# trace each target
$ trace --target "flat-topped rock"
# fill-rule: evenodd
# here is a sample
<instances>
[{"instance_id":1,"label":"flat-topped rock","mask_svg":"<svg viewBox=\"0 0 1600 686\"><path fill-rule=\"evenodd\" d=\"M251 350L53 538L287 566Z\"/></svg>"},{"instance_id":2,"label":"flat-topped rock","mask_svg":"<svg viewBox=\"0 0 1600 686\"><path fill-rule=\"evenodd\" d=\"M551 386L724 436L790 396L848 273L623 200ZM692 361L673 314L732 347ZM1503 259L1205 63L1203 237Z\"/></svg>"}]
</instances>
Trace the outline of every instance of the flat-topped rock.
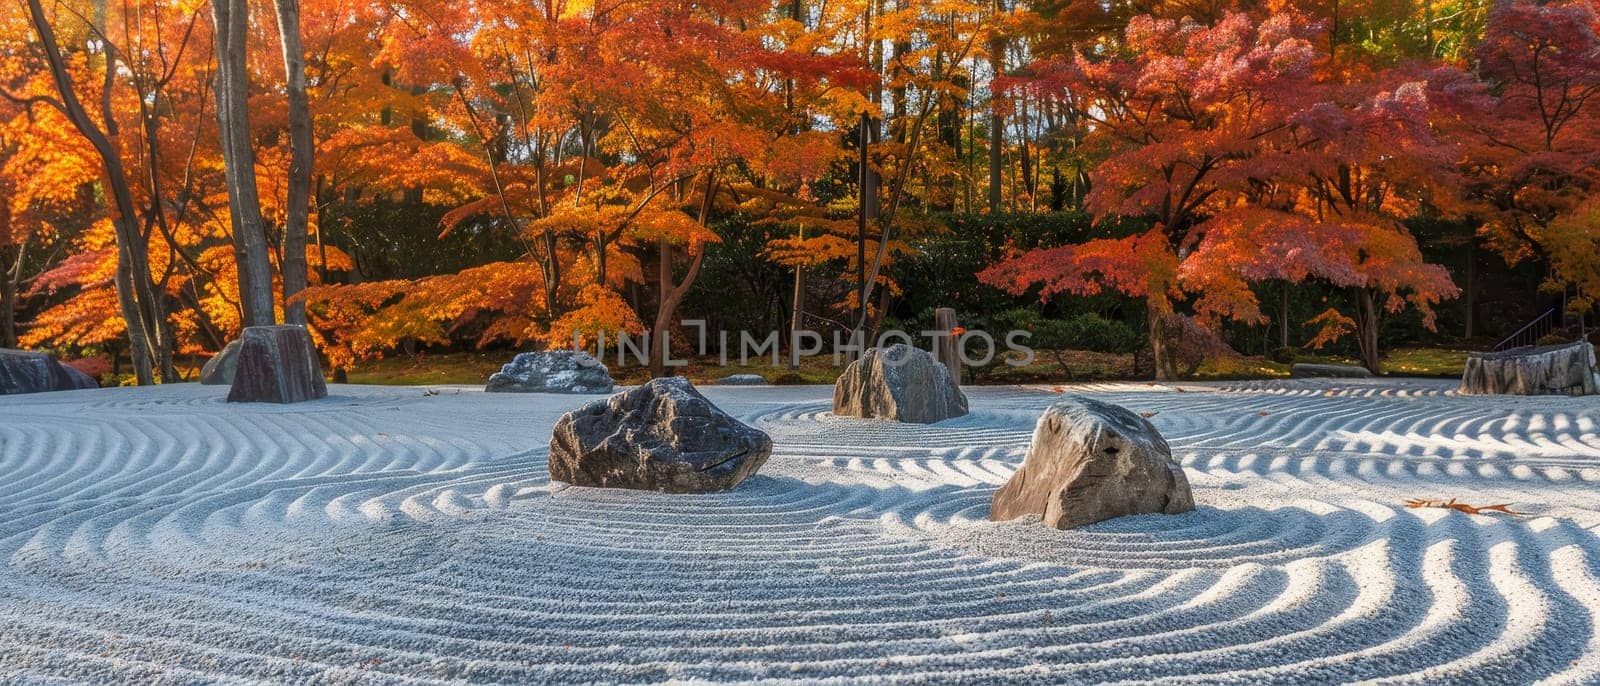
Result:
<instances>
[{"instance_id":1,"label":"flat-topped rock","mask_svg":"<svg viewBox=\"0 0 1600 686\"><path fill-rule=\"evenodd\" d=\"M93 388L97 388L98 384L86 374L61 363L54 357L45 353L11 349L0 349L0 395L24 394Z\"/></svg>"},{"instance_id":2,"label":"flat-topped rock","mask_svg":"<svg viewBox=\"0 0 1600 686\"><path fill-rule=\"evenodd\" d=\"M310 334L305 327L292 325L246 327L240 337L236 371L227 402L252 402L293 403L327 397L326 384Z\"/></svg>"},{"instance_id":3,"label":"flat-topped rock","mask_svg":"<svg viewBox=\"0 0 1600 686\"><path fill-rule=\"evenodd\" d=\"M948 368L926 351L902 343L882 348L871 348L846 368L835 384L833 414L844 417L880 418L912 423L932 423L968 414L968 402Z\"/></svg>"},{"instance_id":4,"label":"flat-topped rock","mask_svg":"<svg viewBox=\"0 0 1600 686\"><path fill-rule=\"evenodd\" d=\"M498 372L491 376L485 388L487 392L555 393L589 394L610 393L614 388L614 382L605 365L598 359L581 351L567 350L528 352L518 354Z\"/></svg>"},{"instance_id":5,"label":"flat-topped rock","mask_svg":"<svg viewBox=\"0 0 1600 686\"><path fill-rule=\"evenodd\" d=\"M1585 340L1568 344L1515 348L1503 351L1470 353L1465 363L1459 392L1464 394L1557 395L1591 395L1600 393L1600 375L1593 346Z\"/></svg>"},{"instance_id":6,"label":"flat-topped rock","mask_svg":"<svg viewBox=\"0 0 1600 686\"><path fill-rule=\"evenodd\" d=\"M93 377L77 368L67 364L61 364L61 366L71 381L72 388L68 390L96 389L100 387L98 381Z\"/></svg>"},{"instance_id":7,"label":"flat-topped rock","mask_svg":"<svg viewBox=\"0 0 1600 686\"><path fill-rule=\"evenodd\" d=\"M715 385L740 386L767 385L767 380L762 376L758 374L734 374L718 379Z\"/></svg>"},{"instance_id":8,"label":"flat-topped rock","mask_svg":"<svg viewBox=\"0 0 1600 686\"><path fill-rule=\"evenodd\" d=\"M1296 363L1291 366L1290 374L1291 378L1370 378L1374 375L1363 366L1331 363Z\"/></svg>"},{"instance_id":9,"label":"flat-topped rock","mask_svg":"<svg viewBox=\"0 0 1600 686\"><path fill-rule=\"evenodd\" d=\"M202 385L231 385L235 376L238 362L238 356L241 340L235 339L229 343L220 351L203 365L199 380Z\"/></svg>"},{"instance_id":10,"label":"flat-topped rock","mask_svg":"<svg viewBox=\"0 0 1600 686\"><path fill-rule=\"evenodd\" d=\"M1027 515L1038 515L1046 526L1068 529L1127 515L1154 513L1177 514L1194 509L1191 490L1181 465L1172 459L1169 445L1147 419L1124 408L1080 395L1069 395L1047 409L1039 420L1023 465L993 497L990 518L999 522Z\"/></svg>"},{"instance_id":11,"label":"flat-topped rock","mask_svg":"<svg viewBox=\"0 0 1600 686\"><path fill-rule=\"evenodd\" d=\"M758 470L771 454L772 442L768 434L742 423L715 406L682 377L657 378L641 386L589 404L560 418L554 428L550 446L549 465L551 479L582 486L635 489L675 493L709 492L730 489Z\"/></svg>"}]
</instances>

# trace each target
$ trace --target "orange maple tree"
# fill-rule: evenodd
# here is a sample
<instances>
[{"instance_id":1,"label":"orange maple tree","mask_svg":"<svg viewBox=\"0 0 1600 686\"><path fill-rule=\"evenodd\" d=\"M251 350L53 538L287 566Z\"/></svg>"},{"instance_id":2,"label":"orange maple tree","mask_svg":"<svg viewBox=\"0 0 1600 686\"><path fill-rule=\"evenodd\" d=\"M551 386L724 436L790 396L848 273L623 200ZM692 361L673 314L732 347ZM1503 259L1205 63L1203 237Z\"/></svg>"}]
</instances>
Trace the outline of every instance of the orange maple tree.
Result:
<instances>
[{"instance_id":1,"label":"orange maple tree","mask_svg":"<svg viewBox=\"0 0 1600 686\"><path fill-rule=\"evenodd\" d=\"M1088 206L1100 216L1149 217L1149 230L1016 254L986 270L979 278L1020 295L1038 284L1041 297L1062 293L1092 294L1106 287L1145 300L1158 379L1178 376L1168 341L1182 327L1183 307L1207 326L1227 317L1248 322L1265 321L1250 283L1261 280L1321 278L1356 290L1364 341L1375 340L1376 308L1396 309L1409 302L1423 308L1456 292L1443 269L1423 264L1414 240L1398 222L1401 185L1416 180L1404 161L1388 162L1374 145L1390 134L1422 135L1412 99L1416 86L1360 98L1340 97L1318 73L1327 56L1312 40L1318 25L1290 11L1260 21L1232 12L1212 26L1140 16L1130 21L1122 53L1106 57L1084 54L1037 64L1011 87L1060 100L1094 125L1088 143L1103 148L1109 157L1094 171ZM1330 316L1320 321L1335 332L1350 320ZM1410 151L1422 155L1427 144L1419 141Z\"/></svg>"}]
</instances>

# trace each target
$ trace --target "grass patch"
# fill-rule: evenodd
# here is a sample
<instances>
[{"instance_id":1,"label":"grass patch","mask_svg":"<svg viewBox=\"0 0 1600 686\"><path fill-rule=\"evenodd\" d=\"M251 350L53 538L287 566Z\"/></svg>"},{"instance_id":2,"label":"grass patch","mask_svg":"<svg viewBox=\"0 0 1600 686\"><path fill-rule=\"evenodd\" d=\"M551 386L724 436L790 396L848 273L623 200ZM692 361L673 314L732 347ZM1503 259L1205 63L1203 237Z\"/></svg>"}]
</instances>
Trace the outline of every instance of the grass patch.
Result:
<instances>
[{"instance_id":1,"label":"grass patch","mask_svg":"<svg viewBox=\"0 0 1600 686\"><path fill-rule=\"evenodd\" d=\"M459 353L403 355L359 362L347 372L348 382L354 384L389 385L480 385L486 383L489 377L514 355L508 352Z\"/></svg>"}]
</instances>

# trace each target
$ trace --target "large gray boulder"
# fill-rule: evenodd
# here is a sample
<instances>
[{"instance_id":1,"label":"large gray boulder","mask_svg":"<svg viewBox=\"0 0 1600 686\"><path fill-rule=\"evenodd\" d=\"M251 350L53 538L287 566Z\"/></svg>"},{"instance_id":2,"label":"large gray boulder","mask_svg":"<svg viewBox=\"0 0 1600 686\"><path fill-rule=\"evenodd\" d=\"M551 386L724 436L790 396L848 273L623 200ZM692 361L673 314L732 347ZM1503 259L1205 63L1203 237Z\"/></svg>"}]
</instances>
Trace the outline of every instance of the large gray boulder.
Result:
<instances>
[{"instance_id":1,"label":"large gray boulder","mask_svg":"<svg viewBox=\"0 0 1600 686\"><path fill-rule=\"evenodd\" d=\"M199 381L203 385L232 385L236 372L241 340L235 339L227 344L221 351L206 362L202 368Z\"/></svg>"},{"instance_id":2,"label":"large gray boulder","mask_svg":"<svg viewBox=\"0 0 1600 686\"><path fill-rule=\"evenodd\" d=\"M933 423L967 414L968 402L948 368L926 351L902 343L883 348L871 348L847 367L835 384L833 412L836 416L888 419L912 423Z\"/></svg>"},{"instance_id":3,"label":"large gray boulder","mask_svg":"<svg viewBox=\"0 0 1600 686\"><path fill-rule=\"evenodd\" d=\"M1372 378L1372 373L1363 366L1332 363L1296 363L1291 366L1290 374L1292 378Z\"/></svg>"},{"instance_id":4,"label":"large gray boulder","mask_svg":"<svg viewBox=\"0 0 1600 686\"><path fill-rule=\"evenodd\" d=\"M1047 409L1039 420L1023 466L996 492L991 505L991 520L1004 521L1027 515L1039 515L1045 525L1060 529L1073 528L1121 516L1150 513L1175 514L1190 511L1194 506L1189 484L1181 466L1172 459L1168 444L1148 420L1122 407L1072 394Z\"/></svg>"},{"instance_id":5,"label":"large gray boulder","mask_svg":"<svg viewBox=\"0 0 1600 686\"><path fill-rule=\"evenodd\" d=\"M235 375L227 398L227 402L252 402L293 403L322 398L327 395L326 384L310 334L304 326L284 325L246 327L241 335Z\"/></svg>"},{"instance_id":6,"label":"large gray boulder","mask_svg":"<svg viewBox=\"0 0 1600 686\"><path fill-rule=\"evenodd\" d=\"M25 394L91 388L97 388L98 384L86 374L61 363L54 357L44 353L10 349L0 349L0 395Z\"/></svg>"},{"instance_id":7,"label":"large gray boulder","mask_svg":"<svg viewBox=\"0 0 1600 686\"><path fill-rule=\"evenodd\" d=\"M1459 392L1463 394L1562 395L1592 395L1600 393L1600 375L1593 346L1585 340L1562 345L1513 348L1507 351L1470 353L1466 361Z\"/></svg>"},{"instance_id":8,"label":"large gray boulder","mask_svg":"<svg viewBox=\"0 0 1600 686\"><path fill-rule=\"evenodd\" d=\"M589 404L562 417L555 426L550 446L549 467L551 478L580 486L638 489L675 493L711 492L732 488L757 470L769 457L773 444L768 434L740 422L716 407L683 378L657 378L641 386Z\"/></svg>"},{"instance_id":9,"label":"large gray boulder","mask_svg":"<svg viewBox=\"0 0 1600 686\"><path fill-rule=\"evenodd\" d=\"M740 373L726 376L716 380L716 385L737 386L767 385L767 380L762 375L750 373Z\"/></svg>"},{"instance_id":10,"label":"large gray boulder","mask_svg":"<svg viewBox=\"0 0 1600 686\"><path fill-rule=\"evenodd\" d=\"M570 350L519 353L498 372L491 376L485 388L487 392L529 392L587 394L610 393L614 387L614 381L603 363L585 352Z\"/></svg>"}]
</instances>

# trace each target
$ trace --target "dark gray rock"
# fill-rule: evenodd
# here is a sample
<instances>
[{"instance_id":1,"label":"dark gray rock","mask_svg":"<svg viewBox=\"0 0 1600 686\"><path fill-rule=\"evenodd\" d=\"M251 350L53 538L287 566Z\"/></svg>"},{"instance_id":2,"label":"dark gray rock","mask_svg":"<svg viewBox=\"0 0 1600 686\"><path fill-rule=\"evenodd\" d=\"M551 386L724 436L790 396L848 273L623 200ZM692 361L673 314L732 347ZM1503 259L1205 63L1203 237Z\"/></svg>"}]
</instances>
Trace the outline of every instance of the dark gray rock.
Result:
<instances>
[{"instance_id":1,"label":"dark gray rock","mask_svg":"<svg viewBox=\"0 0 1600 686\"><path fill-rule=\"evenodd\" d=\"M208 360L202 368L199 381L204 385L231 385L235 377L238 361L238 355L241 341L237 339L230 342L217 354Z\"/></svg>"},{"instance_id":2,"label":"dark gray rock","mask_svg":"<svg viewBox=\"0 0 1600 686\"><path fill-rule=\"evenodd\" d=\"M597 359L581 351L558 350L554 351L520 353L489 378L485 390L489 392L526 392L583 394L610 393L614 387L614 382L604 364Z\"/></svg>"},{"instance_id":3,"label":"dark gray rock","mask_svg":"<svg viewBox=\"0 0 1600 686\"><path fill-rule=\"evenodd\" d=\"M551 478L581 486L637 489L676 493L709 492L730 489L757 471L770 455L773 443L766 433L744 424L719 409L697 391L685 378L658 378L636 388L586 405L565 415L556 423L550 445L549 467Z\"/></svg>"},{"instance_id":4,"label":"dark gray rock","mask_svg":"<svg viewBox=\"0 0 1600 686\"><path fill-rule=\"evenodd\" d=\"M227 402L254 402L293 403L322 398L327 395L326 384L314 346L308 331L301 325L246 327L241 335L235 375L227 398Z\"/></svg>"},{"instance_id":5,"label":"dark gray rock","mask_svg":"<svg viewBox=\"0 0 1600 686\"><path fill-rule=\"evenodd\" d=\"M762 385L767 385L767 380L762 376L758 374L734 374L721 378L716 381L717 385L739 386Z\"/></svg>"},{"instance_id":6,"label":"dark gray rock","mask_svg":"<svg viewBox=\"0 0 1600 686\"><path fill-rule=\"evenodd\" d=\"M1329 363L1296 363L1291 366L1291 378L1372 378L1372 373L1363 366Z\"/></svg>"},{"instance_id":7,"label":"dark gray rock","mask_svg":"<svg viewBox=\"0 0 1600 686\"><path fill-rule=\"evenodd\" d=\"M926 351L902 343L883 348L871 348L846 368L835 384L833 413L838 416L888 419L912 423L932 423L968 414L968 402L947 367Z\"/></svg>"},{"instance_id":8,"label":"dark gray rock","mask_svg":"<svg viewBox=\"0 0 1600 686\"><path fill-rule=\"evenodd\" d=\"M88 374L68 364L62 364L61 366L71 380L72 385L71 389L63 389L66 390L98 389L99 385L98 381Z\"/></svg>"},{"instance_id":9,"label":"dark gray rock","mask_svg":"<svg viewBox=\"0 0 1600 686\"><path fill-rule=\"evenodd\" d=\"M1562 395L1592 395L1600 393L1600 370L1596 363L1596 354L1592 345L1585 340L1563 345L1522 347L1498 352L1477 352L1469 354L1464 366L1462 382L1458 392L1463 394Z\"/></svg>"},{"instance_id":10,"label":"dark gray rock","mask_svg":"<svg viewBox=\"0 0 1600 686\"><path fill-rule=\"evenodd\" d=\"M44 353L10 349L0 349L0 395L24 394L90 388L97 388L98 384L86 374L62 364L54 357Z\"/></svg>"},{"instance_id":11,"label":"dark gray rock","mask_svg":"<svg viewBox=\"0 0 1600 686\"><path fill-rule=\"evenodd\" d=\"M1047 526L1065 530L1125 515L1153 513L1177 514L1193 510L1194 502L1183 468L1171 456L1169 445L1149 421L1125 408L1074 394L1049 407L1039 420L1023 465L993 497L990 518L999 521L1037 514Z\"/></svg>"}]
</instances>

